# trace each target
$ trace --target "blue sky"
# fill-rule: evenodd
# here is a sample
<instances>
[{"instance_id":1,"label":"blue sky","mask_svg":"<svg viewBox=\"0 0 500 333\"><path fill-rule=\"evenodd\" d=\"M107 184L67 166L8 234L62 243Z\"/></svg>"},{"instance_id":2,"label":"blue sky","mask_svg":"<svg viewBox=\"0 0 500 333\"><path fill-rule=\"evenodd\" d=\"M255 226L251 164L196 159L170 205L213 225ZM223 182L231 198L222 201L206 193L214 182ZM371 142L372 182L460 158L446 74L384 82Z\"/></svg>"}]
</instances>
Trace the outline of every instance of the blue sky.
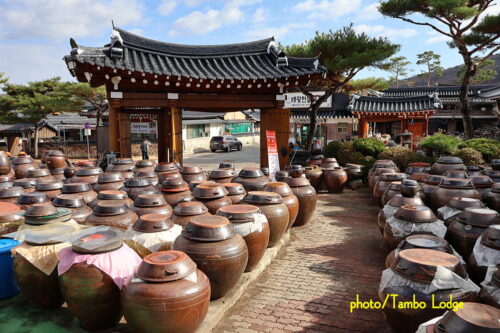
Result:
<instances>
[{"instance_id":1,"label":"blue sky","mask_svg":"<svg viewBox=\"0 0 500 333\"><path fill-rule=\"evenodd\" d=\"M74 37L80 45L101 46L109 42L112 19L116 26L153 39L186 44L216 44L248 41L273 36L283 44L299 43L314 36L315 31L335 30L352 23L356 29L373 36L384 36L401 45L400 55L407 56L414 64L418 53L428 50L441 54L443 67L458 65L461 60L456 50L449 49L444 38L426 27L417 26L394 19L382 17L377 10L378 1L368 0L153 0L149 1L133 0L0 0L0 72L5 72L12 82L21 83L60 75L65 80L72 80L61 58L70 51L69 38ZM359 74L359 78L371 76L389 76L386 72L365 70ZM412 75L420 72L419 66L413 65ZM498 12L500 5L496 5L491 12Z\"/></svg>"}]
</instances>

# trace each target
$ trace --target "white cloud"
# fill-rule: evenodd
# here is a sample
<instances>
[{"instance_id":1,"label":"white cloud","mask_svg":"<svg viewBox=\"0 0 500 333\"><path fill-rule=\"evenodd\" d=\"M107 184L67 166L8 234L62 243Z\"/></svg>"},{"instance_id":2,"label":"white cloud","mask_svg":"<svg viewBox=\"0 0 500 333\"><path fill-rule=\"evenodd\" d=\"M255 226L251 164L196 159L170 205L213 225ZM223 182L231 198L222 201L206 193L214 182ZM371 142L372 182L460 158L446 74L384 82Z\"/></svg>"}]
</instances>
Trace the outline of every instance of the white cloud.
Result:
<instances>
[{"instance_id":1,"label":"white cloud","mask_svg":"<svg viewBox=\"0 0 500 333\"><path fill-rule=\"evenodd\" d=\"M399 29L389 28L382 25L370 25L362 24L352 27L358 32L363 32L371 36L375 36L386 37L390 39L405 38L411 37L417 34L417 30L409 28Z\"/></svg>"},{"instance_id":2,"label":"white cloud","mask_svg":"<svg viewBox=\"0 0 500 333\"><path fill-rule=\"evenodd\" d=\"M433 30L432 31L428 31L427 34L430 36L426 41L427 44L440 43L450 40L450 38L437 32Z\"/></svg>"},{"instance_id":3,"label":"white cloud","mask_svg":"<svg viewBox=\"0 0 500 333\"><path fill-rule=\"evenodd\" d=\"M366 21L370 20L374 20L382 17L382 15L378 10L379 2L375 2L367 6L360 10L356 17L356 19Z\"/></svg>"},{"instance_id":4,"label":"white cloud","mask_svg":"<svg viewBox=\"0 0 500 333\"><path fill-rule=\"evenodd\" d=\"M162 15L167 16L171 14L175 9L177 5L177 1L175 0L162 0L160 4L157 9L158 13Z\"/></svg>"},{"instance_id":5,"label":"white cloud","mask_svg":"<svg viewBox=\"0 0 500 333\"><path fill-rule=\"evenodd\" d=\"M185 5L191 7L195 7L206 1L207 0L184 0Z\"/></svg>"},{"instance_id":6,"label":"white cloud","mask_svg":"<svg viewBox=\"0 0 500 333\"><path fill-rule=\"evenodd\" d=\"M268 15L268 13L266 9L264 8L258 8L254 13L253 18L253 22L257 23L265 21Z\"/></svg>"},{"instance_id":7,"label":"white cloud","mask_svg":"<svg viewBox=\"0 0 500 333\"><path fill-rule=\"evenodd\" d=\"M278 40L282 39L283 37L296 29L309 29L314 27L313 21L308 23L293 23L278 27L262 26L253 28L246 32L246 36L251 40L268 38L274 36Z\"/></svg>"},{"instance_id":8,"label":"white cloud","mask_svg":"<svg viewBox=\"0 0 500 333\"><path fill-rule=\"evenodd\" d=\"M306 0L296 4L291 10L297 13L309 13L308 19L313 20L325 20L340 17L357 11L361 4L361 0Z\"/></svg>"},{"instance_id":9,"label":"white cloud","mask_svg":"<svg viewBox=\"0 0 500 333\"><path fill-rule=\"evenodd\" d=\"M0 13L0 39L9 40L16 40L28 38L55 39L66 39L70 37L84 37L101 34L103 30L110 27L110 23L113 18L116 25L121 26L141 22L144 6L136 0L113 0L109 1L101 0L84 1L78 0L5 0L2 4L2 9Z\"/></svg>"},{"instance_id":10,"label":"white cloud","mask_svg":"<svg viewBox=\"0 0 500 333\"><path fill-rule=\"evenodd\" d=\"M245 15L241 8L243 6L250 5L259 2L255 0L228 0L222 8L218 9L209 9L206 11L201 11L197 10L192 12L185 16L181 17L174 22L169 33L170 36L177 36L181 34L196 35L203 35L218 29L224 26L228 26L242 21Z\"/></svg>"}]
</instances>

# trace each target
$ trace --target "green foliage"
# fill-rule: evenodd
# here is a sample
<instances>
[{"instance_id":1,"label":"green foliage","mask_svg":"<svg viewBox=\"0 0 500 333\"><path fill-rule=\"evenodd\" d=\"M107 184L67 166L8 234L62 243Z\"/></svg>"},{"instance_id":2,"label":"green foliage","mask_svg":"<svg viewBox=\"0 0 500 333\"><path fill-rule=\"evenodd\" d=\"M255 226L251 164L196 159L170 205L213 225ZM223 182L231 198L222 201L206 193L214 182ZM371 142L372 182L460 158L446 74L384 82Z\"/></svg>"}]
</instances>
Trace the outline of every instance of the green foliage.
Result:
<instances>
[{"instance_id":1,"label":"green foliage","mask_svg":"<svg viewBox=\"0 0 500 333\"><path fill-rule=\"evenodd\" d=\"M500 157L500 141L493 139L479 138L467 140L461 143L457 148L472 148L476 150L481 153L483 158L488 161L492 159Z\"/></svg>"},{"instance_id":2,"label":"green foliage","mask_svg":"<svg viewBox=\"0 0 500 333\"><path fill-rule=\"evenodd\" d=\"M377 157L379 153L383 151L385 149L385 145L379 140L375 138L361 138L355 140L353 146L354 151L360 152L364 155L368 155L370 156Z\"/></svg>"},{"instance_id":3,"label":"green foliage","mask_svg":"<svg viewBox=\"0 0 500 333\"><path fill-rule=\"evenodd\" d=\"M364 79L352 80L350 83L350 89L348 90L356 91L360 91L368 89L381 90L389 89L390 85L390 81L383 78L369 77Z\"/></svg>"},{"instance_id":4,"label":"green foliage","mask_svg":"<svg viewBox=\"0 0 500 333\"><path fill-rule=\"evenodd\" d=\"M338 151L343 147L342 142L338 141L331 141L331 142L327 144L328 145L324 148L324 152L323 153L325 157L333 158L337 158L338 154Z\"/></svg>"},{"instance_id":5,"label":"green foliage","mask_svg":"<svg viewBox=\"0 0 500 333\"><path fill-rule=\"evenodd\" d=\"M416 156L415 152L405 147L395 146L397 147L393 147L387 148L379 154L378 159L388 159L394 161L400 170L406 170L407 166L411 163L416 161Z\"/></svg>"},{"instance_id":6,"label":"green foliage","mask_svg":"<svg viewBox=\"0 0 500 333\"><path fill-rule=\"evenodd\" d=\"M432 154L437 156L453 154L453 153L457 148L461 141L458 137L446 135L441 133L437 133L427 137L420 141L420 146L425 149Z\"/></svg>"},{"instance_id":7,"label":"green foliage","mask_svg":"<svg viewBox=\"0 0 500 333\"><path fill-rule=\"evenodd\" d=\"M462 148L455 151L454 157L455 156L461 158L465 165L469 166L472 165L479 165L483 163L484 163L481 152L478 151L472 148Z\"/></svg>"},{"instance_id":8,"label":"green foliage","mask_svg":"<svg viewBox=\"0 0 500 333\"><path fill-rule=\"evenodd\" d=\"M392 75L392 80L396 83L396 87L399 87L399 79L404 76L407 76L409 72L408 67L411 63L410 61L407 61L407 58L403 56L398 56L400 57L393 57L389 59L389 64L387 68L387 72L388 70Z\"/></svg>"},{"instance_id":9,"label":"green foliage","mask_svg":"<svg viewBox=\"0 0 500 333\"><path fill-rule=\"evenodd\" d=\"M96 116L97 126L100 126L101 122L102 115L106 108L107 104L107 95L105 86L100 86L96 88L92 88L86 83L79 83L73 84L70 88L70 93L75 97L93 106L96 110L97 114Z\"/></svg>"},{"instance_id":10,"label":"green foliage","mask_svg":"<svg viewBox=\"0 0 500 333\"><path fill-rule=\"evenodd\" d=\"M471 84L478 84L486 82L491 80L495 78L498 72L494 69L495 61L491 59L487 59L483 61L481 58L475 57L474 62L478 64L477 66L477 70L475 74L471 79ZM460 66L460 67L457 73L457 77L461 80L463 80L465 73L465 66Z\"/></svg>"},{"instance_id":11,"label":"green foliage","mask_svg":"<svg viewBox=\"0 0 500 333\"><path fill-rule=\"evenodd\" d=\"M421 72L421 76L427 76L427 85L430 86L432 82L431 81L431 77L434 72L435 76L439 77L443 76L444 69L441 65L440 58L441 56L437 54L432 51L424 51L423 53L417 54L417 59L416 65L423 65L427 68Z\"/></svg>"}]
</instances>

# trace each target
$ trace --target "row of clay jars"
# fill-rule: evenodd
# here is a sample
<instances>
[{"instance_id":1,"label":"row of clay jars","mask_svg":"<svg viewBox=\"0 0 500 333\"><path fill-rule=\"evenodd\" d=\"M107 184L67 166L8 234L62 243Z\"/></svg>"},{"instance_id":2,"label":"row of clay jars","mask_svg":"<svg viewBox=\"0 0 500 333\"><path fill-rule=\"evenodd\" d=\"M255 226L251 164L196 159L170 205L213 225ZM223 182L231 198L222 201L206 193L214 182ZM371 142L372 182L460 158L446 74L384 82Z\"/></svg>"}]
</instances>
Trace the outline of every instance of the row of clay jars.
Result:
<instances>
[{"instance_id":1,"label":"row of clay jars","mask_svg":"<svg viewBox=\"0 0 500 333\"><path fill-rule=\"evenodd\" d=\"M227 292L233 288L241 277L247 265L248 259L248 250L245 241L240 235L236 233L233 226L227 218L220 216L205 216L201 217L194 217L184 228L181 234L175 241L173 246L174 250L185 252L198 266L199 269L206 274L210 282L211 290L211 300L215 300L224 296Z\"/></svg>"},{"instance_id":2,"label":"row of clay jars","mask_svg":"<svg viewBox=\"0 0 500 333\"><path fill-rule=\"evenodd\" d=\"M443 178L437 188L431 194L430 207L436 212L441 207L446 206L451 199L455 197L471 198L475 198L480 199L480 194L471 182L471 181L467 179L455 178Z\"/></svg>"}]
</instances>

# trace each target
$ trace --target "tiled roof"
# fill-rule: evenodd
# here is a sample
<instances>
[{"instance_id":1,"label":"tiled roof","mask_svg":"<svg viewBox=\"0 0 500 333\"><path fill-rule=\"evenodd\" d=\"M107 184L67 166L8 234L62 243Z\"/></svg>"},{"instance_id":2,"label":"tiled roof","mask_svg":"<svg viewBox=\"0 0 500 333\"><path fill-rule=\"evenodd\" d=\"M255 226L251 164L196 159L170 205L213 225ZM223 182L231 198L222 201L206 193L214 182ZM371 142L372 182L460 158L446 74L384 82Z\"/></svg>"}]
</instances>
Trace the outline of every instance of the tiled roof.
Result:
<instances>
[{"instance_id":1,"label":"tiled roof","mask_svg":"<svg viewBox=\"0 0 500 333\"><path fill-rule=\"evenodd\" d=\"M439 86L435 87L414 87L396 88L392 88L382 91L384 97L397 97L414 96L429 95L437 92L440 97L458 97L459 95L460 86ZM491 88L495 86L489 85L475 85L469 87L469 96L477 96L482 90L486 90Z\"/></svg>"},{"instance_id":2,"label":"tiled roof","mask_svg":"<svg viewBox=\"0 0 500 333\"><path fill-rule=\"evenodd\" d=\"M435 110L441 107L440 101L436 95L427 95L408 97L399 97L399 98L368 96L353 95L349 107L351 111L360 112L376 112L381 113L410 112L431 110Z\"/></svg>"},{"instance_id":3,"label":"tiled roof","mask_svg":"<svg viewBox=\"0 0 500 333\"><path fill-rule=\"evenodd\" d=\"M313 74L320 74L327 72L325 68L319 65L318 58L302 58L288 57L277 49L272 38L246 43L219 45L186 45L167 43L144 38L118 28L114 28L111 43L102 47L87 47L77 45L75 41L71 40L72 52L64 58L72 74L76 76L72 62L86 63L90 65L143 73L201 79L224 80L241 80L282 78Z\"/></svg>"},{"instance_id":4,"label":"tiled roof","mask_svg":"<svg viewBox=\"0 0 500 333\"><path fill-rule=\"evenodd\" d=\"M347 118L351 118L353 117L352 113L348 110L332 110L318 109L317 114L317 118L320 119L324 119ZM310 118L309 117L309 113L307 110L301 109L294 109L292 110L291 111L291 118L296 119Z\"/></svg>"}]
</instances>

